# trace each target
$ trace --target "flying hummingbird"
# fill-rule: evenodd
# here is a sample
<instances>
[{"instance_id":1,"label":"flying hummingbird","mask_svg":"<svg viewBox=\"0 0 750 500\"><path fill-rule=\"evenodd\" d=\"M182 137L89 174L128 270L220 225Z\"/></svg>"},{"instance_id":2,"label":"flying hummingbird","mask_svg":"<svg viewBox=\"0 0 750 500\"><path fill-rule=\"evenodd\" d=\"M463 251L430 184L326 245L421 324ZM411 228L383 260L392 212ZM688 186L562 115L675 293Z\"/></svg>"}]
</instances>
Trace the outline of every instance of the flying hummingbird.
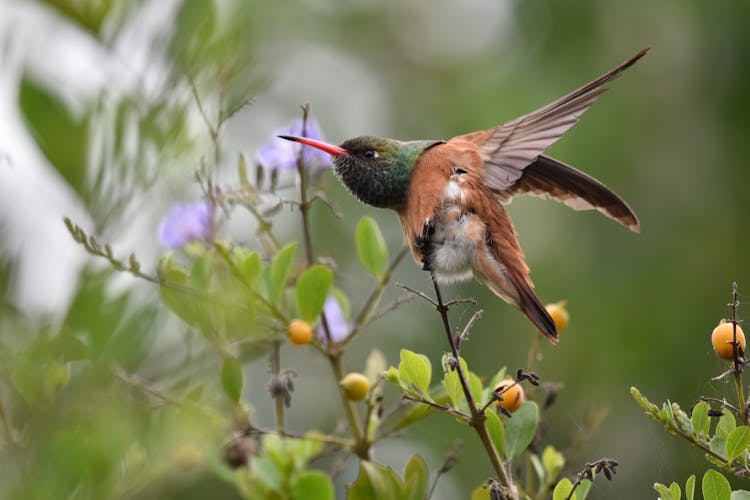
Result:
<instances>
[{"instance_id":1,"label":"flying hummingbird","mask_svg":"<svg viewBox=\"0 0 750 500\"><path fill-rule=\"evenodd\" d=\"M522 311L553 344L559 340L556 326L535 292L513 224L504 207L517 194L528 194L552 198L575 210L596 210L639 233L639 219L625 201L602 183L582 172L542 154L566 132L606 89L605 85L642 57L648 49L644 49L617 67L569 94L529 114L490 129L457 136L447 141L437 140L402 141L369 136L352 138L337 146L309 138L285 136L279 137L317 148L331 155L335 174L355 197L368 205L396 210L415 261L440 282L450 283L474 277L502 299Z\"/></svg>"}]
</instances>

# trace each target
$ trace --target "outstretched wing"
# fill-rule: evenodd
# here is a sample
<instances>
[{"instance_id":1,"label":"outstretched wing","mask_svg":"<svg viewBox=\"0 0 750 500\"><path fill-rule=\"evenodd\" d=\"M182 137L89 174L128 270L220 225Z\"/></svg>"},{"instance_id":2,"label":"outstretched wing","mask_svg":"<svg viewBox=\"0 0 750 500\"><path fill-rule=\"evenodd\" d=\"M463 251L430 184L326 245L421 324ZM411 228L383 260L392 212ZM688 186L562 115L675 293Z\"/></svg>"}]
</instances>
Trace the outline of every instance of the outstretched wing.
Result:
<instances>
[{"instance_id":1,"label":"outstretched wing","mask_svg":"<svg viewBox=\"0 0 750 500\"><path fill-rule=\"evenodd\" d=\"M644 49L620 65L584 86L557 100L533 112L494 128L457 137L452 140L466 140L475 144L484 162L484 179L488 187L500 198L507 201L515 194L527 192L534 194L549 181L561 178L565 181L562 185L575 185L578 189L557 194L547 191L549 195L577 209L596 208L635 231L638 227L637 219L628 206L614 193L597 181L573 169L541 155L566 132L606 89L604 85L614 79L644 55L648 49ZM614 206L609 201L622 202L609 212L604 208ZM530 167L535 171L524 175ZM610 199L602 206L602 198Z\"/></svg>"}]
</instances>

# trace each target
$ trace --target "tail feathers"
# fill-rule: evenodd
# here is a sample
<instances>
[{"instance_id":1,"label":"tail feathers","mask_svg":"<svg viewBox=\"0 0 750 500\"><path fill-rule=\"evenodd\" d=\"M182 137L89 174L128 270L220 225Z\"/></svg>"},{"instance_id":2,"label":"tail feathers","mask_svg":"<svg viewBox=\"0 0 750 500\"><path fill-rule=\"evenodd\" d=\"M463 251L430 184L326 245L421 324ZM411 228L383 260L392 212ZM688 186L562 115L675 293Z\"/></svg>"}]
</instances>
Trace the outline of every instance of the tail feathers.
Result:
<instances>
[{"instance_id":1,"label":"tail feathers","mask_svg":"<svg viewBox=\"0 0 750 500\"><path fill-rule=\"evenodd\" d=\"M476 278L503 300L521 310L543 335L548 338L552 344L558 344L558 333L554 322L535 293L530 281L511 269L497 264L497 262L488 258L481 258L476 260L475 273Z\"/></svg>"},{"instance_id":2,"label":"tail feathers","mask_svg":"<svg viewBox=\"0 0 750 500\"><path fill-rule=\"evenodd\" d=\"M556 325L544 306L532 288L524 280L520 280L511 274L511 279L514 283L518 296L518 302L517 306L549 341L554 344L557 344L559 339Z\"/></svg>"}]
</instances>

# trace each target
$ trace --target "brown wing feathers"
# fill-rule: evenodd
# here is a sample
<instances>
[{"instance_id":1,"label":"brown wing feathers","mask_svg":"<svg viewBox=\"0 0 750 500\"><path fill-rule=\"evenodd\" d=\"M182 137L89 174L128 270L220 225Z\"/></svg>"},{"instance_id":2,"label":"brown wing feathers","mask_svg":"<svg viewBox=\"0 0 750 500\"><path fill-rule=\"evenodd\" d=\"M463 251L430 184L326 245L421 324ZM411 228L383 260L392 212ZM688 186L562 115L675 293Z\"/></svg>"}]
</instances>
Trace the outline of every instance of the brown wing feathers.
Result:
<instances>
[{"instance_id":1,"label":"brown wing feathers","mask_svg":"<svg viewBox=\"0 0 750 500\"><path fill-rule=\"evenodd\" d=\"M598 181L570 167L541 155L566 132L606 89L604 85L618 76L646 53L644 49L617 67L591 82L563 97L533 112L493 129L477 132L456 138L469 141L476 145L484 161L484 178L488 187L503 201L509 201L513 195L522 193L545 194L577 210L595 209L620 222L632 230L638 231L638 220L628 205L617 195Z\"/></svg>"},{"instance_id":2,"label":"brown wing feathers","mask_svg":"<svg viewBox=\"0 0 750 500\"><path fill-rule=\"evenodd\" d=\"M510 188L502 192L496 192L499 198L508 200L516 194L524 193L539 196L552 198L564 204L574 210L588 210L595 209L607 216L619 222L634 232L640 232L639 219L627 203L613 191L597 180L582 172L547 156L541 155L525 169L520 179Z\"/></svg>"}]
</instances>

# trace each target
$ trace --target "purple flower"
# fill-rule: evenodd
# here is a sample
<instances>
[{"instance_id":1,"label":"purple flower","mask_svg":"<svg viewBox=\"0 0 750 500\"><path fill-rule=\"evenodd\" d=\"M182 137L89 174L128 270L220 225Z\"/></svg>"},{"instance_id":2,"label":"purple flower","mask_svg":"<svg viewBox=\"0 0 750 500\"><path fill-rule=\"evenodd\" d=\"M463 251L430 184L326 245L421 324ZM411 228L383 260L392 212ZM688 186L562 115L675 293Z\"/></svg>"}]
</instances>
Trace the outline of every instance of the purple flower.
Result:
<instances>
[{"instance_id":1,"label":"purple flower","mask_svg":"<svg viewBox=\"0 0 750 500\"><path fill-rule=\"evenodd\" d=\"M334 295L329 295L326 300L323 311L325 315L329 328L330 335L333 342L341 342L346 338L350 330L350 325L346 320L338 300ZM318 328L317 334L320 340L325 343L327 340L321 324Z\"/></svg>"},{"instance_id":2,"label":"purple flower","mask_svg":"<svg viewBox=\"0 0 750 500\"><path fill-rule=\"evenodd\" d=\"M279 138L277 135L303 136L302 119L295 119L288 128L276 130L271 141L261 148L257 154L257 160L262 167L269 169L275 168L281 171L295 170L301 146L303 149L303 161L308 165L329 166L329 155L321 150ZM304 136L305 137L323 141L323 135L317 121L313 119L308 119Z\"/></svg>"},{"instance_id":3,"label":"purple flower","mask_svg":"<svg viewBox=\"0 0 750 500\"><path fill-rule=\"evenodd\" d=\"M209 244L213 237L213 215L210 203L203 201L189 204L175 204L166 217L161 222L158 229L158 236L161 243L165 248L176 249L188 243L199 239Z\"/></svg>"}]
</instances>

